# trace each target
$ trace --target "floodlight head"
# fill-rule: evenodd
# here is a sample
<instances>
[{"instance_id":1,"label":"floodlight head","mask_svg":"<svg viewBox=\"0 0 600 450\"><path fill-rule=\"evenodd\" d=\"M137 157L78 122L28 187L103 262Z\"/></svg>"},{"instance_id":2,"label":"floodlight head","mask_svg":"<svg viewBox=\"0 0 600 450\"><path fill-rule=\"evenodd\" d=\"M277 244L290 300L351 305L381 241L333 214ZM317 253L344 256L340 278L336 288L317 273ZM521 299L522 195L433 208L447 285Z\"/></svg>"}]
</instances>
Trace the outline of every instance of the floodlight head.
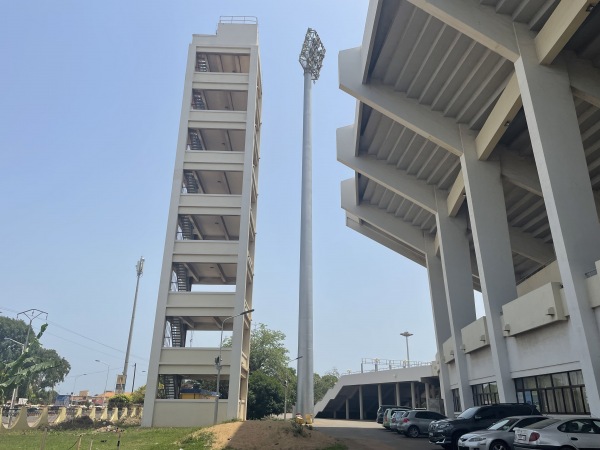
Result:
<instances>
[{"instance_id":1,"label":"floodlight head","mask_svg":"<svg viewBox=\"0 0 600 450\"><path fill-rule=\"evenodd\" d=\"M316 31L310 28L308 28L302 48L299 58L299 62L303 68L305 73L310 73L312 81L316 81L319 77L320 72L325 54L325 49Z\"/></svg>"},{"instance_id":2,"label":"floodlight head","mask_svg":"<svg viewBox=\"0 0 600 450\"><path fill-rule=\"evenodd\" d=\"M136 272L138 277L142 275L143 273L144 262L145 260L142 256L139 261L136 264Z\"/></svg>"}]
</instances>

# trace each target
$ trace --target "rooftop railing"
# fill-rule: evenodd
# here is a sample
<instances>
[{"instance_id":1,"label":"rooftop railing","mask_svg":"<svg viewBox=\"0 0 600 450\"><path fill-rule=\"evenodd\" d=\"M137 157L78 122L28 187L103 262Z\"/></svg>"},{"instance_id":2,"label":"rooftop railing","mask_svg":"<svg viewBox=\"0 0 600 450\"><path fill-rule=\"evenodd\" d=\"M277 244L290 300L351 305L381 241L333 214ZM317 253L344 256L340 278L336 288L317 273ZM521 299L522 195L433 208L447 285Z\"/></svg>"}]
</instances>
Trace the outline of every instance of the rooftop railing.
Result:
<instances>
[{"instance_id":1,"label":"rooftop railing","mask_svg":"<svg viewBox=\"0 0 600 450\"><path fill-rule=\"evenodd\" d=\"M257 24L258 22L257 17L255 16L220 16L219 23L234 23L253 24Z\"/></svg>"}]
</instances>

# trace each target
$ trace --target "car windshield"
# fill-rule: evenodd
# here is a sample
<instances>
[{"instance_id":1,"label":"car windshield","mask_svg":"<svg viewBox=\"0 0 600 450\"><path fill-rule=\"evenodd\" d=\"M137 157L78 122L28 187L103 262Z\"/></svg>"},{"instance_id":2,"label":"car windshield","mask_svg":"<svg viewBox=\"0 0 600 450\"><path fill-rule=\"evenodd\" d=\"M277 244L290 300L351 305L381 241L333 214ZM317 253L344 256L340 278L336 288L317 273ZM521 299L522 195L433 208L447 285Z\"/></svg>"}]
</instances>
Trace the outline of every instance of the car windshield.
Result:
<instances>
[{"instance_id":1,"label":"car windshield","mask_svg":"<svg viewBox=\"0 0 600 450\"><path fill-rule=\"evenodd\" d=\"M471 407L461 413L457 418L460 419L469 419L473 417L480 408L478 407Z\"/></svg>"},{"instance_id":2,"label":"car windshield","mask_svg":"<svg viewBox=\"0 0 600 450\"><path fill-rule=\"evenodd\" d=\"M510 429L510 427L516 423L518 419L506 418L508 419L503 419L493 424L489 427L488 426L488 430L499 430L506 431Z\"/></svg>"},{"instance_id":3,"label":"car windshield","mask_svg":"<svg viewBox=\"0 0 600 450\"><path fill-rule=\"evenodd\" d=\"M524 428L535 429L542 429L547 427L560 421L561 420L555 419L546 419L527 426Z\"/></svg>"}]
</instances>

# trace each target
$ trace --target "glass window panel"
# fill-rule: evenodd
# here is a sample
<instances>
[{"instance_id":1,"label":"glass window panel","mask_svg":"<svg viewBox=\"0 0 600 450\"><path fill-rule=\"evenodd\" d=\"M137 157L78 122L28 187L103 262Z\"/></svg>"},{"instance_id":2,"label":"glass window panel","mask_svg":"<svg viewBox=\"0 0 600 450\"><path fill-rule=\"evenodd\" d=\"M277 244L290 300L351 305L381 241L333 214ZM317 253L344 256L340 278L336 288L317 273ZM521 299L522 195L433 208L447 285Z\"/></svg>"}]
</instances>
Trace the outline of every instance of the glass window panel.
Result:
<instances>
[{"instance_id":1,"label":"glass window panel","mask_svg":"<svg viewBox=\"0 0 600 450\"><path fill-rule=\"evenodd\" d=\"M583 376L581 370L577 370L579 371L575 371L569 372L569 376L571 384L572 385L584 385L584 383Z\"/></svg>"},{"instance_id":2,"label":"glass window panel","mask_svg":"<svg viewBox=\"0 0 600 450\"><path fill-rule=\"evenodd\" d=\"M574 398L575 412L578 413L586 413L584 405L583 396L581 390L582 389L578 387L576 388L572 388L572 393Z\"/></svg>"},{"instance_id":3,"label":"glass window panel","mask_svg":"<svg viewBox=\"0 0 600 450\"><path fill-rule=\"evenodd\" d=\"M554 392L551 390L547 390L549 391L546 391L547 404L547 408L549 408L545 411L541 411L541 412L548 413L557 412Z\"/></svg>"},{"instance_id":4,"label":"glass window panel","mask_svg":"<svg viewBox=\"0 0 600 450\"><path fill-rule=\"evenodd\" d=\"M568 386L569 384L568 378L568 374L564 372L562 373L552 374L552 379L554 387L559 387Z\"/></svg>"},{"instance_id":5,"label":"glass window panel","mask_svg":"<svg viewBox=\"0 0 600 450\"><path fill-rule=\"evenodd\" d=\"M585 385L581 388L582 390L584 400L584 404L586 413L589 413L590 410L588 401L586 391Z\"/></svg>"},{"instance_id":6,"label":"glass window panel","mask_svg":"<svg viewBox=\"0 0 600 450\"><path fill-rule=\"evenodd\" d=\"M543 375L537 377L538 386L541 388L551 388L552 384L550 375Z\"/></svg>"},{"instance_id":7,"label":"glass window panel","mask_svg":"<svg viewBox=\"0 0 600 450\"><path fill-rule=\"evenodd\" d=\"M538 391L532 391L532 404L538 408L539 411L540 403L539 397L538 395Z\"/></svg>"},{"instance_id":8,"label":"glass window panel","mask_svg":"<svg viewBox=\"0 0 600 450\"><path fill-rule=\"evenodd\" d=\"M574 405L571 390L567 388L563 388L565 389L562 389L563 395L565 402L565 409L567 413L575 413Z\"/></svg>"},{"instance_id":9,"label":"glass window panel","mask_svg":"<svg viewBox=\"0 0 600 450\"><path fill-rule=\"evenodd\" d=\"M565 406L564 401L561 390L556 390L555 392L556 408L556 412L560 413L564 413L565 411Z\"/></svg>"},{"instance_id":10,"label":"glass window panel","mask_svg":"<svg viewBox=\"0 0 600 450\"><path fill-rule=\"evenodd\" d=\"M484 385L483 383L483 392L487 394L488 393L490 392L490 385L489 383L485 383Z\"/></svg>"},{"instance_id":11,"label":"glass window panel","mask_svg":"<svg viewBox=\"0 0 600 450\"><path fill-rule=\"evenodd\" d=\"M522 390L523 388L523 379L521 378L517 379L515 379L515 383L517 391L518 390Z\"/></svg>"},{"instance_id":12,"label":"glass window panel","mask_svg":"<svg viewBox=\"0 0 600 450\"><path fill-rule=\"evenodd\" d=\"M522 392L517 392L517 402L520 403L525 403L524 397L524 393Z\"/></svg>"},{"instance_id":13,"label":"glass window panel","mask_svg":"<svg viewBox=\"0 0 600 450\"><path fill-rule=\"evenodd\" d=\"M481 394L482 392L482 386L480 383L479 385L475 385L474 387L476 394Z\"/></svg>"},{"instance_id":14,"label":"glass window panel","mask_svg":"<svg viewBox=\"0 0 600 450\"><path fill-rule=\"evenodd\" d=\"M540 407L538 408L540 412L544 413L548 411L548 407L546 395L547 395L546 391L540 391Z\"/></svg>"},{"instance_id":15,"label":"glass window panel","mask_svg":"<svg viewBox=\"0 0 600 450\"><path fill-rule=\"evenodd\" d=\"M493 382L489 384L490 392L493 393L497 394L498 392L497 383L495 382Z\"/></svg>"},{"instance_id":16,"label":"glass window panel","mask_svg":"<svg viewBox=\"0 0 600 450\"><path fill-rule=\"evenodd\" d=\"M533 389L537 388L536 383L535 377L527 377L523 379L524 383L524 388L527 389Z\"/></svg>"}]
</instances>

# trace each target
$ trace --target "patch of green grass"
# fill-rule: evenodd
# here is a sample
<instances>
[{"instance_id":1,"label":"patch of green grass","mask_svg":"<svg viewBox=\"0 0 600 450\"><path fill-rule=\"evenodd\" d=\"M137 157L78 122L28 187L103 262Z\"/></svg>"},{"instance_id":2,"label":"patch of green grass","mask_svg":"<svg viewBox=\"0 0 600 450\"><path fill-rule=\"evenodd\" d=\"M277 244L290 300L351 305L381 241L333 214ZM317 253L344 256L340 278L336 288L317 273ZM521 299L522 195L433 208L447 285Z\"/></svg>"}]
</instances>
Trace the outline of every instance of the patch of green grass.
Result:
<instances>
[{"instance_id":1,"label":"patch of green grass","mask_svg":"<svg viewBox=\"0 0 600 450\"><path fill-rule=\"evenodd\" d=\"M348 447L345 445L341 443L337 443L332 446L327 447L321 450L347 450Z\"/></svg>"},{"instance_id":2,"label":"patch of green grass","mask_svg":"<svg viewBox=\"0 0 600 450\"><path fill-rule=\"evenodd\" d=\"M119 449L124 450L144 450L149 449L160 450L165 449L210 450L213 440L213 435L207 432L201 433L194 433L198 428L151 428L129 427L122 429ZM81 449L115 449L119 440L119 433L111 432L101 432L97 433L90 429L68 430L60 431L49 429L46 438L46 450L59 450L76 449L79 438L81 435ZM44 430L33 430L22 432L3 432L0 436L0 449L21 450L38 450L44 437Z\"/></svg>"}]
</instances>

